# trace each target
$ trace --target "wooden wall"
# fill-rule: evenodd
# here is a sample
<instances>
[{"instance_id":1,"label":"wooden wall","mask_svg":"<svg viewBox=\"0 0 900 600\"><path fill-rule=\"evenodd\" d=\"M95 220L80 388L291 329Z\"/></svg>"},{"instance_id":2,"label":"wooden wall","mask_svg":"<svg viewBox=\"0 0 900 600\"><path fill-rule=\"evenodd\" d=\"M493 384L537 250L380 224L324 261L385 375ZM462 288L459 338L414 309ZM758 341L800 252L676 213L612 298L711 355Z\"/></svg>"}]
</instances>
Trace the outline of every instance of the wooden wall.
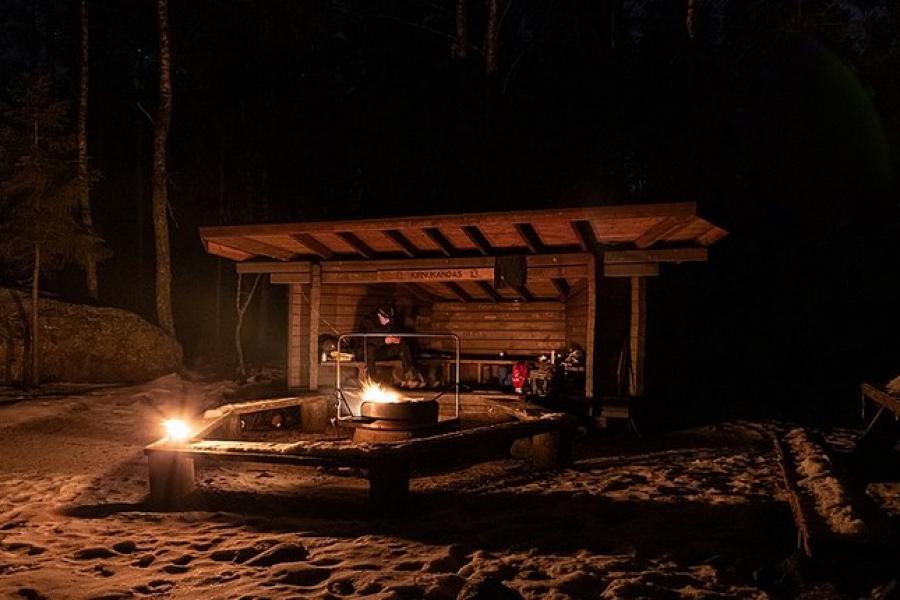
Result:
<instances>
[{"instance_id":1,"label":"wooden wall","mask_svg":"<svg viewBox=\"0 0 900 600\"><path fill-rule=\"evenodd\" d=\"M393 284L322 284L320 290L320 307L318 315L318 335L331 335L336 337L340 334L356 331L362 318L366 315L373 315L380 305L394 303L402 316L410 321L404 324L404 328L413 330L415 316L424 310L415 306L409 292ZM291 284L288 308L289 347L288 354L288 387L293 388L306 388L310 382L310 352L317 352L318 341L311 343L309 325L311 321L310 306L311 285Z\"/></svg>"},{"instance_id":2,"label":"wooden wall","mask_svg":"<svg viewBox=\"0 0 900 600\"><path fill-rule=\"evenodd\" d=\"M433 331L449 331L460 335L462 352L469 354L497 354L502 351L508 354L531 356L566 347L566 327L565 306L562 302L488 303L437 302L432 305L431 318L429 328ZM436 342L429 343L431 348L452 349L452 342Z\"/></svg>"}]
</instances>

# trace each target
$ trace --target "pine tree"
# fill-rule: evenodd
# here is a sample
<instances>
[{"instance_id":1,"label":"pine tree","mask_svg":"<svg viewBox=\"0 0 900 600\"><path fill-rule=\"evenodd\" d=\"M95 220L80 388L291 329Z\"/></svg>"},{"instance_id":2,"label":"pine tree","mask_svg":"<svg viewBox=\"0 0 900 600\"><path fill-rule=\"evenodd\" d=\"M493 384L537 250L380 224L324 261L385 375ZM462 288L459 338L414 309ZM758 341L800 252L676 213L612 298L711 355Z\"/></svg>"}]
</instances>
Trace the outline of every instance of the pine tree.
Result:
<instances>
[{"instance_id":1,"label":"pine tree","mask_svg":"<svg viewBox=\"0 0 900 600\"><path fill-rule=\"evenodd\" d=\"M84 227L79 214L81 184L74 159L76 152L75 138L66 128L66 104L54 97L52 82L45 74L28 77L13 93L14 101L2 108L3 126L0 135L0 258L7 268L24 276L31 286L31 318L29 326L29 382L33 387L40 382L39 358L40 351L38 298L40 294L40 279L43 271L71 263L82 265L98 260L104 252L100 240Z\"/></svg>"}]
</instances>

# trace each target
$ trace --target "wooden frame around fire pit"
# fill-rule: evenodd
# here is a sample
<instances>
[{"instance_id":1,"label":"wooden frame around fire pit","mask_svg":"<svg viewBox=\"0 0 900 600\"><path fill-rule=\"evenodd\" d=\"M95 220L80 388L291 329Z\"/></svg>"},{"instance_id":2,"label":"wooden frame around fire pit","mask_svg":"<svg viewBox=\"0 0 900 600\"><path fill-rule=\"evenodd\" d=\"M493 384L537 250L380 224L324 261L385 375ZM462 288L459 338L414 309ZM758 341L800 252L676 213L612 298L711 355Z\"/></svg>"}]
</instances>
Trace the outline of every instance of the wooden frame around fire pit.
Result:
<instances>
[{"instance_id":1,"label":"wooden frame around fire pit","mask_svg":"<svg viewBox=\"0 0 900 600\"><path fill-rule=\"evenodd\" d=\"M369 498L376 511L400 507L409 494L409 482L413 468L429 465L432 461L465 443L475 447L527 438L532 440L531 463L535 469L551 469L570 465L575 419L565 414L543 412L535 406L517 410L486 400L488 404L516 417L516 421L493 424L397 442L378 444L354 444L348 441L253 442L236 440L206 439L213 435L239 436L241 415L299 406L302 419L328 421L330 414L330 396L319 395L276 399L226 405L205 414L192 440L180 444L164 438L146 447L144 451L148 457L151 504L158 509L175 509L194 488L194 458L200 458L309 466L355 467L365 470L369 485Z\"/></svg>"}]
</instances>

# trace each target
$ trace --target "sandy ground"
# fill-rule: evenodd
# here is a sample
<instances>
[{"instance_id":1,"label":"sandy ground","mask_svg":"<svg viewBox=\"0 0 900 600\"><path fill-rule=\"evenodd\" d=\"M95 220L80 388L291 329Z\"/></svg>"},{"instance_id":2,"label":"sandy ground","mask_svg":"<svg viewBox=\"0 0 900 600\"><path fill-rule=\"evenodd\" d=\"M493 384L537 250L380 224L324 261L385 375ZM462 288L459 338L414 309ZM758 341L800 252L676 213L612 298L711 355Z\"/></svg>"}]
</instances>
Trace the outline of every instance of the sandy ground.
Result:
<instances>
[{"instance_id":1,"label":"sandy ground","mask_svg":"<svg viewBox=\"0 0 900 600\"><path fill-rule=\"evenodd\" d=\"M343 598L769 598L760 577L791 552L795 539L789 510L781 495L778 472L764 426L748 423L725 424L651 441L586 439L579 442L573 469L535 475L514 459L487 462L472 468L413 480L414 500L402 518L366 518L365 481L321 471L264 465L198 464L199 491L191 512L157 513L146 510L147 470L141 447L158 437L162 416L216 403L227 386L189 382L171 376L139 387L96 390L88 394L34 399L0 407L0 598Z\"/></svg>"}]
</instances>

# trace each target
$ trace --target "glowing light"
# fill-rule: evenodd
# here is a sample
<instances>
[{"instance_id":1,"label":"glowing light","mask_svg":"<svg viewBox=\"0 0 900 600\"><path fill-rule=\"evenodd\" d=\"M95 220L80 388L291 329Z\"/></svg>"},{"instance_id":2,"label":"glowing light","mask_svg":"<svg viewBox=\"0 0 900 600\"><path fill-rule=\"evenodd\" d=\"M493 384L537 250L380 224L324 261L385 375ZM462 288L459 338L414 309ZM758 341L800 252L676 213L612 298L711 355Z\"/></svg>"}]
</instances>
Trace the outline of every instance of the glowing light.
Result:
<instances>
[{"instance_id":1,"label":"glowing light","mask_svg":"<svg viewBox=\"0 0 900 600\"><path fill-rule=\"evenodd\" d=\"M168 439L175 442L183 442L189 440L192 436L193 432L189 424L185 421L181 419L168 419L163 422L163 425Z\"/></svg>"},{"instance_id":2,"label":"glowing light","mask_svg":"<svg viewBox=\"0 0 900 600\"><path fill-rule=\"evenodd\" d=\"M362 401L367 402L389 403L396 402L401 402L402 400L398 392L386 388L376 382L369 381L363 384L362 389Z\"/></svg>"}]
</instances>

